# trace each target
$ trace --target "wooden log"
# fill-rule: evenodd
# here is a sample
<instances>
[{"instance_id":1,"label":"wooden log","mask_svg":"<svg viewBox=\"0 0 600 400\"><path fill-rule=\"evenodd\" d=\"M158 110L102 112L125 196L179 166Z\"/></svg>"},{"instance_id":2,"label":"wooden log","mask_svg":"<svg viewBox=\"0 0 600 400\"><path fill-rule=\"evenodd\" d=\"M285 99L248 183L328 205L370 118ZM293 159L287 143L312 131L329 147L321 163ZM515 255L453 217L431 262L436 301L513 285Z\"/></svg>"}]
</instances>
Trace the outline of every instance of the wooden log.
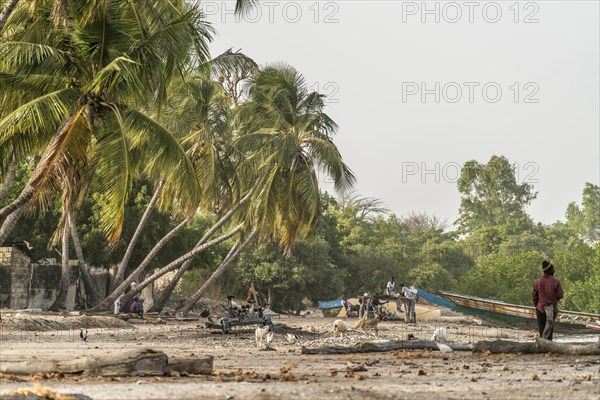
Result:
<instances>
[{"instance_id":1,"label":"wooden log","mask_svg":"<svg viewBox=\"0 0 600 400\"><path fill-rule=\"evenodd\" d=\"M19 375L26 374L33 374L44 372L81 373L85 375L117 376L134 375L163 375L167 366L167 357L165 353L148 349L138 349L107 356L94 356L77 358L72 360L49 360L34 362L32 360L15 362L7 361L2 361L0 368L0 372L5 373Z\"/></svg>"},{"instance_id":2,"label":"wooden log","mask_svg":"<svg viewBox=\"0 0 600 400\"><path fill-rule=\"evenodd\" d=\"M435 341L419 340L397 341L391 340L381 340L377 341L360 341L354 344L347 346L341 345L337 346L317 347L313 348L301 347L301 354L348 354L355 353L384 352L397 350L422 349L427 349L438 350L438 345ZM474 345L467 343L445 343L455 351L472 351Z\"/></svg>"},{"instance_id":3,"label":"wooden log","mask_svg":"<svg viewBox=\"0 0 600 400\"><path fill-rule=\"evenodd\" d=\"M494 341L480 341L475 344L473 352L508 353L528 353L526 354L539 353L540 351L535 342L518 342L503 340L496 340Z\"/></svg>"},{"instance_id":4,"label":"wooden log","mask_svg":"<svg viewBox=\"0 0 600 400\"><path fill-rule=\"evenodd\" d=\"M537 347L543 352L548 352L561 354L580 355L600 355L600 340L594 343L583 344L581 343L560 343L541 338L536 338Z\"/></svg>"},{"instance_id":5,"label":"wooden log","mask_svg":"<svg viewBox=\"0 0 600 400\"><path fill-rule=\"evenodd\" d=\"M507 353L524 353L529 354L550 352L562 354L585 355L600 355L600 342L588 344L576 343L559 343L540 338L536 338L536 342L517 342L504 340L488 341L481 341L475 344L474 352Z\"/></svg>"},{"instance_id":6,"label":"wooden log","mask_svg":"<svg viewBox=\"0 0 600 400\"><path fill-rule=\"evenodd\" d=\"M204 374L208 375L212 374L213 370L213 356L207 356L205 357L169 357L168 364L168 370L173 371L182 372L186 372L189 374Z\"/></svg>"}]
</instances>

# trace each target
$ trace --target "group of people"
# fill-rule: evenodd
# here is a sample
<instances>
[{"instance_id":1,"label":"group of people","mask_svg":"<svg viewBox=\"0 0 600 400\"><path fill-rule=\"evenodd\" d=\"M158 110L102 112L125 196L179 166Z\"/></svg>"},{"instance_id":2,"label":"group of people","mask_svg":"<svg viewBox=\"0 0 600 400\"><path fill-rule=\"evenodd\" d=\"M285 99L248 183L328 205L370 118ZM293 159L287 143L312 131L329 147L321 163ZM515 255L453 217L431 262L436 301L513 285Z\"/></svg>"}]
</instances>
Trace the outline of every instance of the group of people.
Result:
<instances>
[{"instance_id":1,"label":"group of people","mask_svg":"<svg viewBox=\"0 0 600 400\"><path fill-rule=\"evenodd\" d=\"M396 299L396 310L401 313L404 312L406 322L416 322L416 317L415 306L416 302L415 295L416 291L406 286L402 285L401 293L401 297L398 296L395 291L395 280L392 276L386 286L386 294ZM378 307L388 302L383 303L376 297L372 297L366 292L363 296L358 298L359 304L352 304L346 295L342 296L341 304L347 315L352 312L356 312L360 315L366 312L376 312ZM367 311L368 303L371 305L371 309ZM404 304L404 310L401 308Z\"/></svg>"},{"instance_id":2,"label":"group of people","mask_svg":"<svg viewBox=\"0 0 600 400\"><path fill-rule=\"evenodd\" d=\"M136 314L143 319L144 308L143 305L143 300L138 298L139 297L134 297L129 309L131 313ZM114 308L113 312L115 315L120 313L122 304L123 294L115 300L114 304Z\"/></svg>"},{"instance_id":3,"label":"group of people","mask_svg":"<svg viewBox=\"0 0 600 400\"><path fill-rule=\"evenodd\" d=\"M558 312L558 302L564 297L564 293L560 281L554 277L555 271L555 267L551 262L544 260L542 263L542 269L543 275L534 281L532 296L534 305L536 309L536 317L538 325L539 336L552 341L555 320ZM398 297L395 289L396 285L393 275L386 284L386 291L387 295L396 298L397 312L404 312L406 322L416 322L416 317L415 306L416 302L415 295L416 291L402 284L402 288ZM366 303L363 299L360 305L352 305L345 295L342 300L342 305L347 313L354 311L359 311L360 307L364 307ZM379 301L376 297L371 300L371 305L378 305ZM368 293L365 293L364 298L368 298ZM401 309L404 304L404 310Z\"/></svg>"}]
</instances>

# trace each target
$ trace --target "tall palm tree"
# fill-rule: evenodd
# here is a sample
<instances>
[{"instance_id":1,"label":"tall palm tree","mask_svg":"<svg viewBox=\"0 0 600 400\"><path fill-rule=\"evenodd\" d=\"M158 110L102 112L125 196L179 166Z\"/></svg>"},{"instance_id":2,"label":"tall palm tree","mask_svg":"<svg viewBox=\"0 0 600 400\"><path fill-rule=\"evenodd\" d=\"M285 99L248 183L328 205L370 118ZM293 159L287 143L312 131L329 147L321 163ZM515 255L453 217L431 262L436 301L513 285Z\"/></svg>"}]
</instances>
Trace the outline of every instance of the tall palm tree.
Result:
<instances>
[{"instance_id":1,"label":"tall palm tree","mask_svg":"<svg viewBox=\"0 0 600 400\"><path fill-rule=\"evenodd\" d=\"M107 195L101 226L113 244L119 237L123 221L124 206L131 188L132 173L136 164L141 165L148 176L165 178L171 185L172 198L180 200L178 209L193 211L198 203L200 191L192 165L179 144L171 134L147 113L148 105L163 103L169 81L182 65L192 61L206 59L210 30L201 20L198 12L189 8L184 0L134 2L123 0L103 1L90 0L69 3L69 29L57 29L50 21L55 6L38 9L28 15L26 7L18 12L20 3L4 28L16 30L11 41L0 43L0 83L5 91L0 108L13 110L0 121L0 154L12 154L17 162L29 155L44 151L44 155L27 186L15 201L0 211L1 219L38 198L44 193L53 190L66 175L79 173L74 168L93 168L95 181Z\"/></svg>"},{"instance_id":2,"label":"tall palm tree","mask_svg":"<svg viewBox=\"0 0 600 400\"><path fill-rule=\"evenodd\" d=\"M239 107L240 135L235 144L242 151L246 152L255 161L257 172L264 182L252 202L255 225L262 227L261 232L264 242L277 237L288 255L298 235L311 235L317 226L321 212L317 170L321 169L333 180L335 190L342 192L351 188L355 182L355 176L343 161L342 157L332 138L338 127L325 112L324 95L309 90L303 76L292 67L285 65L272 65L264 68L253 78L249 90L251 100Z\"/></svg>"}]
</instances>

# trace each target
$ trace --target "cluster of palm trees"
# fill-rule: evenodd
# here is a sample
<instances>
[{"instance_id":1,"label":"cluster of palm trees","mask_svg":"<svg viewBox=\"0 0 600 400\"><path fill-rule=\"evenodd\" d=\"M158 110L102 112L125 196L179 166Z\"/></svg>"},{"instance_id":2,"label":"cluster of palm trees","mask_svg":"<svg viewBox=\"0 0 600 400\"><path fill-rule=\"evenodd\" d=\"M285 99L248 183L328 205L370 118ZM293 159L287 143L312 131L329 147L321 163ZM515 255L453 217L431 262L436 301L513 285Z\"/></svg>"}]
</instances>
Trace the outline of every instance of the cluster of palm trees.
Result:
<instances>
[{"instance_id":1,"label":"cluster of palm trees","mask_svg":"<svg viewBox=\"0 0 600 400\"><path fill-rule=\"evenodd\" d=\"M208 49L213 29L202 19L198 5L184 0L6 0L0 2L0 171L4 190L10 186L17 165L33 158L40 160L21 194L0 210L0 244L4 241L25 211L34 208L45 210L60 200L62 216L54 234L55 243L62 241L63 277L60 294L52 308L64 308L69 276L68 258L70 241L74 244L89 306L93 309L106 308L127 289L130 298L168 272L178 270L154 306L160 310L196 255L232 237L235 244L212 276L180 311L187 312L246 247L254 242L265 243L277 240L288 253L297 237L313 233L319 221L320 209L317 170L321 169L334 180L336 189L345 190L353 185L354 177L332 140L337 125L324 113L324 95L309 90L303 76L287 64L259 67L247 55L231 50L211 60ZM100 226L110 243L118 242L124 222L124 208L134 180L142 177L154 182L154 193L119 265L109 296L98 293L80 247L75 221L77 210L93 188L102 192ZM138 282L156 253L181 231L199 209L214 213L217 221L190 251ZM133 268L128 264L137 241L154 209L169 210L180 224L159 241L141 264ZM237 1L240 12L254 2Z\"/></svg>"}]
</instances>

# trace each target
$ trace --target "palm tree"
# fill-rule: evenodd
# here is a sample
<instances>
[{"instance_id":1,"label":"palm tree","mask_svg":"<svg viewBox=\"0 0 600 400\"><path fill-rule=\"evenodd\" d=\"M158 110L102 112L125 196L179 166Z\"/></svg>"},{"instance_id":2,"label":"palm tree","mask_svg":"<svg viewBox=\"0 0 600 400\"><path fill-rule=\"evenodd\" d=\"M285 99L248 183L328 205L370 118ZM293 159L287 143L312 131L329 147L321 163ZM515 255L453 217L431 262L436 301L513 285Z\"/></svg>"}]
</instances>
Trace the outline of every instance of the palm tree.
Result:
<instances>
[{"instance_id":1,"label":"palm tree","mask_svg":"<svg viewBox=\"0 0 600 400\"><path fill-rule=\"evenodd\" d=\"M182 148L172 135L146 112L148 105L163 103L168 83L179 67L195 59L206 59L210 31L201 20L198 12L188 8L184 0L164 2L160 1L134 2L122 0L108 2L88 1L69 3L69 29L57 29L49 21L55 7L42 8L29 15L24 11L14 15L4 29L22 27L10 40L0 44L0 83L6 90L0 108L12 110L0 122L0 154L13 154L14 161L19 162L29 155L44 151L44 155L27 186L16 200L0 211L0 217L5 218L18 209L38 200L46 192L56 190L58 181L71 174L85 175L74 168L93 168L94 183L102 186L107 196L101 226L113 244L120 237L124 206L131 188L131 180L135 165L142 165L145 174L155 179L163 178L169 183L173 199L178 199L177 208L191 213L198 203L200 192L193 168Z\"/></svg>"},{"instance_id":2,"label":"palm tree","mask_svg":"<svg viewBox=\"0 0 600 400\"><path fill-rule=\"evenodd\" d=\"M325 112L324 95L309 91L303 76L289 65L273 65L262 69L252 80L249 91L251 100L239 107L240 135L235 144L240 150L248 153L250 158L255 160L258 173L263 182L252 203L256 225L261 227L262 240L267 242L277 237L288 255L298 235L311 235L315 230L321 214L319 188L317 174L319 167L333 180L335 190L342 192L351 188L356 180L353 173L345 164L339 151L333 142L332 137L338 126Z\"/></svg>"},{"instance_id":3,"label":"palm tree","mask_svg":"<svg viewBox=\"0 0 600 400\"><path fill-rule=\"evenodd\" d=\"M225 211L225 216L202 237L194 247L200 247L237 212L249 199L251 195L247 193L240 199L240 195L250 180L242 154L232 145L233 137L232 109L242 97L241 84L257 70L257 65L253 60L240 52L234 52L230 49L203 65L191 76L176 82L165 117L169 127L176 132L180 132L182 143L195 166L202 189L202 207L219 215ZM183 263L169 283L162 291L159 298L154 303L152 310L160 312L170 297L180 279L191 265L195 257Z\"/></svg>"},{"instance_id":4,"label":"palm tree","mask_svg":"<svg viewBox=\"0 0 600 400\"><path fill-rule=\"evenodd\" d=\"M238 126L240 137L233 143L253 162L259 185L250 202L250 211L246 218L246 224L252 227L252 232L241 246L234 245L230 253L202 287L193 295L180 312L186 314L226 270L240 253L257 235L262 243L268 243L277 237L288 255L298 235L308 236L314 233L321 214L319 189L316 169L320 167L333 179L336 189L342 191L350 189L355 181L354 175L344 163L340 154L331 137L336 129L336 125L324 111L323 95L308 90L304 78L293 67L276 65L265 68L256 74L249 89L250 101L240 106Z\"/></svg>"}]
</instances>

